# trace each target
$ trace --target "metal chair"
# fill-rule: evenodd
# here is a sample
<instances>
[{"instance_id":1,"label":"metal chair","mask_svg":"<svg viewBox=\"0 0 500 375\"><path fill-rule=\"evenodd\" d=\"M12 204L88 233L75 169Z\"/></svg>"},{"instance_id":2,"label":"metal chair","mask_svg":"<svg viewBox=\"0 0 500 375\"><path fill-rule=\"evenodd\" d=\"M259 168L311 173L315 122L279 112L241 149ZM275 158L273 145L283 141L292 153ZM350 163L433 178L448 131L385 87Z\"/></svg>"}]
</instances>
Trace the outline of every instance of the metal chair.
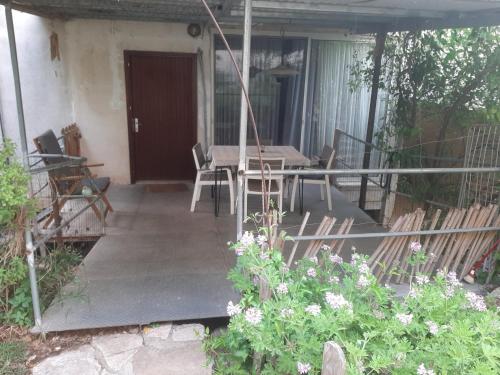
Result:
<instances>
[{"instance_id":1,"label":"metal chair","mask_svg":"<svg viewBox=\"0 0 500 375\"><path fill-rule=\"evenodd\" d=\"M248 202L248 195L258 195L262 196L262 176L245 176L244 208L244 217L247 218ZM282 212L283 190L283 176L269 176L265 175L266 185L266 190L270 192L270 196L278 196L278 209L280 214ZM284 169L285 162L285 158L263 158L264 165L268 164L271 170L280 170ZM253 157L248 157L246 160L246 170L260 170L260 163L259 158ZM281 224L281 214L279 217L279 221Z\"/></svg>"},{"instance_id":2,"label":"metal chair","mask_svg":"<svg viewBox=\"0 0 500 375\"><path fill-rule=\"evenodd\" d=\"M97 196L104 202L104 212L100 210L95 201L91 206L96 216L103 222L108 212L112 212L113 209L106 195L107 190L110 185L110 177L96 177L90 173L89 168L102 166L104 164L95 164L93 165L82 165L61 167L56 169L49 170L50 185L53 197L53 209L51 214L44 225L45 229L54 219L57 223L60 217L60 212L63 208L65 203L70 199L80 199L83 197L87 202L92 203L93 196ZM67 161L68 157L64 153L60 146L57 138L52 130L49 130L38 137L34 139L35 146L40 154L51 155L62 155L59 157L42 157L44 164L49 166Z\"/></svg>"},{"instance_id":3,"label":"metal chair","mask_svg":"<svg viewBox=\"0 0 500 375\"><path fill-rule=\"evenodd\" d=\"M317 174L319 175L295 175L293 184L290 208L291 213L294 211L296 189L300 179L302 186L302 191L304 184L312 184L319 185L320 187L321 200L324 200L325 193L324 190L326 190L328 209L330 212L332 209L332 204L330 184L330 177L327 175ZM305 170L324 169L331 169L334 159L335 151L332 147L325 145L319 158L312 159L318 163L318 168L308 168ZM301 211L303 206L303 191L300 198L301 202Z\"/></svg>"},{"instance_id":4,"label":"metal chair","mask_svg":"<svg viewBox=\"0 0 500 375\"><path fill-rule=\"evenodd\" d=\"M234 197L232 173L229 168L224 168L216 171L209 169L209 164L203 152L201 144L197 143L192 149L195 164L197 171L190 211L195 212L196 202L200 200L202 186L210 186L214 187L216 183L222 185L228 185L230 197L230 213L234 215ZM217 179L215 178L217 172Z\"/></svg>"}]
</instances>

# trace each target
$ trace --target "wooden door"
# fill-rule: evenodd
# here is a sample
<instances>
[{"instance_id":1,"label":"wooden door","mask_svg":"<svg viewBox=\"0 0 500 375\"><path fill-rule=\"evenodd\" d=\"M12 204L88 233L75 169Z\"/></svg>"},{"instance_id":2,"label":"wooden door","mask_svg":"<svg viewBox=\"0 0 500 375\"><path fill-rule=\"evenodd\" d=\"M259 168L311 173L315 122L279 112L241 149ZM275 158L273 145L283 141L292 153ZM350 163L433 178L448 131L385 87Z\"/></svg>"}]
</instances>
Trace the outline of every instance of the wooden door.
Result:
<instances>
[{"instance_id":1,"label":"wooden door","mask_svg":"<svg viewBox=\"0 0 500 375\"><path fill-rule=\"evenodd\" d=\"M131 173L132 182L140 180L184 180L193 179L195 172L191 149L196 142L196 55L146 52L125 51L125 61Z\"/></svg>"}]
</instances>

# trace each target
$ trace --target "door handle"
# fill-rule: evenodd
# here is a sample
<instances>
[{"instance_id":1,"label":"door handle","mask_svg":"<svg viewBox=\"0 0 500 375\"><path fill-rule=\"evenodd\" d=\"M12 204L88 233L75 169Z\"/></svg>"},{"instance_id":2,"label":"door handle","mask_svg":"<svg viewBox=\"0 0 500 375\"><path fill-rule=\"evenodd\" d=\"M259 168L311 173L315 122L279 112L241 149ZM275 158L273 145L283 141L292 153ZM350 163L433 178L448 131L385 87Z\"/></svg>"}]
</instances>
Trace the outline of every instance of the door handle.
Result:
<instances>
[{"instance_id":1,"label":"door handle","mask_svg":"<svg viewBox=\"0 0 500 375\"><path fill-rule=\"evenodd\" d=\"M134 129L135 133L139 133L139 122L138 118L134 118L133 121L134 119Z\"/></svg>"}]
</instances>

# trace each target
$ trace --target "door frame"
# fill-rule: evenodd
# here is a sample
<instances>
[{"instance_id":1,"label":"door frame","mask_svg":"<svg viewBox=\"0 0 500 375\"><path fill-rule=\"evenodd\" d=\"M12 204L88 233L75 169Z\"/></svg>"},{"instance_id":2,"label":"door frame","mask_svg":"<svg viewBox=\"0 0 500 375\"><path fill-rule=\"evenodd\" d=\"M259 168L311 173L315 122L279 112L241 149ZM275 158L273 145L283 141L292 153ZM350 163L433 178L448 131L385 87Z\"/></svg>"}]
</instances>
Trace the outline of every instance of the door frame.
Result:
<instances>
[{"instance_id":1,"label":"door frame","mask_svg":"<svg viewBox=\"0 0 500 375\"><path fill-rule=\"evenodd\" d=\"M124 50L125 87L126 95L126 104L129 153L130 177L131 182L133 185L136 181L135 148L135 141L132 116L133 100L131 80L131 66L130 61L133 56L145 56L158 57L162 56L167 57L187 57L193 60L193 85L192 89L193 99L193 109L194 117L193 126L194 141L198 141L198 96L197 85L198 81L197 68L197 53L191 53L163 52L157 51Z\"/></svg>"}]
</instances>

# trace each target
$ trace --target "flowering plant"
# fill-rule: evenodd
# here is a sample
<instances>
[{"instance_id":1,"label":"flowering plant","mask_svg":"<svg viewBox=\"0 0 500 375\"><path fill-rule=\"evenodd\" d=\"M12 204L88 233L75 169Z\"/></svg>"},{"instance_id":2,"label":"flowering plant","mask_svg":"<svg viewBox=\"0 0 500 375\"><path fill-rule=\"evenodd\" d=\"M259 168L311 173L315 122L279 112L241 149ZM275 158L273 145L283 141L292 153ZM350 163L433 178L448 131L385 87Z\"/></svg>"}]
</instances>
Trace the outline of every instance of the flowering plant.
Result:
<instances>
[{"instance_id":1,"label":"flowering plant","mask_svg":"<svg viewBox=\"0 0 500 375\"><path fill-rule=\"evenodd\" d=\"M267 247L267 242L247 232L240 241L229 247L238 254L236 267L228 275L241 294L241 300L228 302L230 320L227 330L218 335L207 336L204 345L213 361L216 374L320 374L324 342L334 341L342 347L346 356L348 374L496 374L500 373L500 323L496 307L488 308L485 300L476 294L464 291L454 274L439 273L432 280L426 275L418 274L414 276L410 292L406 297L397 298L392 289L378 284L367 263L367 257L354 252L349 262L332 253L324 246L317 257L299 260L291 270L286 266L280 252ZM270 292L268 298L263 299L261 293L263 279Z\"/></svg>"}]
</instances>

